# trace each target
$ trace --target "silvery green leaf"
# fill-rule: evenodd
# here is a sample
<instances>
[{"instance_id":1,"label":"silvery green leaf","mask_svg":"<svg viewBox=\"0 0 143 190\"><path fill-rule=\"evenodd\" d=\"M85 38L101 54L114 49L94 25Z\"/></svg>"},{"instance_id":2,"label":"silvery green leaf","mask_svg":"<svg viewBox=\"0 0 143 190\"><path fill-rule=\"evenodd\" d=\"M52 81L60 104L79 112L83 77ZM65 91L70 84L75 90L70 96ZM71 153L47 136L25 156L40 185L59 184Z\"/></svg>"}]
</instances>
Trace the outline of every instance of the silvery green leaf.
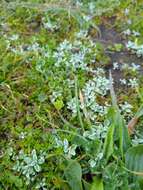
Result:
<instances>
[{"instance_id":1,"label":"silvery green leaf","mask_svg":"<svg viewBox=\"0 0 143 190\"><path fill-rule=\"evenodd\" d=\"M26 185L29 185L30 184L30 180L26 180Z\"/></svg>"},{"instance_id":2,"label":"silvery green leaf","mask_svg":"<svg viewBox=\"0 0 143 190\"><path fill-rule=\"evenodd\" d=\"M30 161L29 166L33 167L33 166L37 164L37 160L35 161L36 160L31 160L31 163Z\"/></svg>"},{"instance_id":3,"label":"silvery green leaf","mask_svg":"<svg viewBox=\"0 0 143 190\"><path fill-rule=\"evenodd\" d=\"M42 156L41 156L38 161L39 164L43 164L45 162L45 158Z\"/></svg>"},{"instance_id":4,"label":"silvery green leaf","mask_svg":"<svg viewBox=\"0 0 143 190\"><path fill-rule=\"evenodd\" d=\"M34 166L34 169L37 171L35 172L40 172L41 170L41 168L38 164Z\"/></svg>"},{"instance_id":5,"label":"silvery green leaf","mask_svg":"<svg viewBox=\"0 0 143 190\"><path fill-rule=\"evenodd\" d=\"M75 151L77 147L77 145L73 144L73 145L69 147L68 152L69 155L73 155L73 156L77 153Z\"/></svg>"},{"instance_id":6,"label":"silvery green leaf","mask_svg":"<svg viewBox=\"0 0 143 190\"><path fill-rule=\"evenodd\" d=\"M22 172L24 175L28 172L29 168L27 165L22 167Z\"/></svg>"},{"instance_id":7,"label":"silvery green leaf","mask_svg":"<svg viewBox=\"0 0 143 190\"><path fill-rule=\"evenodd\" d=\"M63 144L64 148L64 152L67 153L68 152L68 148L69 144L67 139L64 139Z\"/></svg>"},{"instance_id":8,"label":"silvery green leaf","mask_svg":"<svg viewBox=\"0 0 143 190\"><path fill-rule=\"evenodd\" d=\"M30 181L30 176L29 173L25 173L27 174L25 175L27 179L29 179L28 181Z\"/></svg>"},{"instance_id":9,"label":"silvery green leaf","mask_svg":"<svg viewBox=\"0 0 143 190\"><path fill-rule=\"evenodd\" d=\"M31 162L31 158L29 157L25 157L24 160L27 164L30 164Z\"/></svg>"},{"instance_id":10,"label":"silvery green leaf","mask_svg":"<svg viewBox=\"0 0 143 190\"><path fill-rule=\"evenodd\" d=\"M37 160L36 150L34 149L33 149L31 154L33 159L33 160Z\"/></svg>"},{"instance_id":11,"label":"silvery green leaf","mask_svg":"<svg viewBox=\"0 0 143 190\"><path fill-rule=\"evenodd\" d=\"M11 156L13 155L13 148L11 146L7 151L8 155Z\"/></svg>"},{"instance_id":12,"label":"silvery green leaf","mask_svg":"<svg viewBox=\"0 0 143 190\"><path fill-rule=\"evenodd\" d=\"M18 171L19 172L21 168L20 165L20 163L21 162L17 161L13 168L13 170Z\"/></svg>"},{"instance_id":13,"label":"silvery green leaf","mask_svg":"<svg viewBox=\"0 0 143 190\"><path fill-rule=\"evenodd\" d=\"M20 150L19 153L19 159L22 159L20 160L24 159L25 155L23 150Z\"/></svg>"},{"instance_id":14,"label":"silvery green leaf","mask_svg":"<svg viewBox=\"0 0 143 190\"><path fill-rule=\"evenodd\" d=\"M90 160L89 163L92 169L93 168L96 166L97 162L96 160Z\"/></svg>"}]
</instances>

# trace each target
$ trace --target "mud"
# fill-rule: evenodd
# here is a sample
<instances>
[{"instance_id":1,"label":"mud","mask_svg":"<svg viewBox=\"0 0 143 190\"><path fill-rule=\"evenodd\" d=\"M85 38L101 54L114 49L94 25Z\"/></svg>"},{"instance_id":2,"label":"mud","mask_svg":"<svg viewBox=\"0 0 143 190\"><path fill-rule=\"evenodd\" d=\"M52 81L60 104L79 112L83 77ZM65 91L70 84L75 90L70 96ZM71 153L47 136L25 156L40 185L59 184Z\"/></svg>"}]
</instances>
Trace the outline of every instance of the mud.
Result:
<instances>
[{"instance_id":1,"label":"mud","mask_svg":"<svg viewBox=\"0 0 143 190\"><path fill-rule=\"evenodd\" d=\"M105 54L110 58L110 60L107 66L105 66L106 73L108 74L110 69L112 71L112 75L114 79L116 88L120 88L121 86L119 82L119 80L123 78L123 74L121 70L113 70L113 64L114 62L118 62L119 64L120 65L125 63L129 65L131 65L132 62L141 66L139 72L139 73L142 77L143 73L143 58L139 58L134 54L133 54L126 49L125 46L127 42L127 39L118 31L116 29L114 25L114 18L112 19L110 19L108 23L107 19L105 24L105 22L99 26L101 35L98 38L99 41L103 46L105 50ZM122 44L124 48L123 49L123 50L119 52L115 51L109 51L107 47L110 45L114 45L115 44Z\"/></svg>"}]
</instances>

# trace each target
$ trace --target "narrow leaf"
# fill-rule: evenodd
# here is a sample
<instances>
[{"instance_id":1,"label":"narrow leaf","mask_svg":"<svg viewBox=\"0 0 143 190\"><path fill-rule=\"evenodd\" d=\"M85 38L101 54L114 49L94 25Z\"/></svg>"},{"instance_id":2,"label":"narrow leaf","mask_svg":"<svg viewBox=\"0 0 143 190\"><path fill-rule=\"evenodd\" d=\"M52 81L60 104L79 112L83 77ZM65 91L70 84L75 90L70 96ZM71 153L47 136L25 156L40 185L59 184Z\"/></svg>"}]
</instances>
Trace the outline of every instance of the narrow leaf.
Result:
<instances>
[{"instance_id":1,"label":"narrow leaf","mask_svg":"<svg viewBox=\"0 0 143 190\"><path fill-rule=\"evenodd\" d=\"M104 143L104 147L103 150L104 156L106 159L107 162L109 158L112 154L114 150L113 145L114 145L114 141L113 137L114 133L114 125L111 125L108 130L106 138Z\"/></svg>"},{"instance_id":2,"label":"narrow leaf","mask_svg":"<svg viewBox=\"0 0 143 190\"><path fill-rule=\"evenodd\" d=\"M118 134L119 142L119 147L121 152L122 158L124 153L124 151L125 153L130 146L130 139L127 127L126 127L123 119L120 113L119 106L118 108L117 101L115 93L113 86L113 81L111 71L109 75L110 81L110 90L112 102L113 108L114 111L113 112L112 120L113 119L112 123L113 122L115 126L115 133Z\"/></svg>"}]
</instances>

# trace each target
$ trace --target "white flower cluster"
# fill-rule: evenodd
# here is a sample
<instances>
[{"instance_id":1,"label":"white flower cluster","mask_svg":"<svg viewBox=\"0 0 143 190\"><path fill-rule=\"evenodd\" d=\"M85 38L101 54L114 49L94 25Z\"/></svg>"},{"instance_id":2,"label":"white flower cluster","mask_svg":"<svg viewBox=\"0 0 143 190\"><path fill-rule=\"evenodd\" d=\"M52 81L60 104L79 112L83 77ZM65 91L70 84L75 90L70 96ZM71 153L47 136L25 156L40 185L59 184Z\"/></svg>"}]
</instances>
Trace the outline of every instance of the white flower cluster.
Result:
<instances>
[{"instance_id":1,"label":"white flower cluster","mask_svg":"<svg viewBox=\"0 0 143 190\"><path fill-rule=\"evenodd\" d=\"M105 102L105 105L99 105L97 102L97 96L103 96L107 95L107 93L109 89L109 83L110 83L108 79L103 75L104 71L101 69L97 69L97 73L95 77L91 80L90 80L86 83L84 88L82 90L84 98L84 105L80 105L81 110L83 110L85 105L88 112L88 114L89 118L93 121L99 116L104 116L107 112L108 105ZM74 96L67 104L67 108L71 110L74 115L77 113L76 99ZM102 75L101 73L102 71Z\"/></svg>"},{"instance_id":2,"label":"white flower cluster","mask_svg":"<svg viewBox=\"0 0 143 190\"><path fill-rule=\"evenodd\" d=\"M135 36L140 36L140 33L134 30L132 31L129 29L128 29L124 31L123 32L124 35L129 36L131 35L137 37Z\"/></svg>"},{"instance_id":3,"label":"white flower cluster","mask_svg":"<svg viewBox=\"0 0 143 190\"><path fill-rule=\"evenodd\" d=\"M68 103L67 101L67 108L72 111L74 117L77 113L77 108L76 101L76 97L72 98Z\"/></svg>"},{"instance_id":4,"label":"white flower cluster","mask_svg":"<svg viewBox=\"0 0 143 190\"><path fill-rule=\"evenodd\" d=\"M139 71L140 67L140 65L133 63L130 64L132 65L128 68L130 69L135 72L135 71Z\"/></svg>"},{"instance_id":5,"label":"white flower cluster","mask_svg":"<svg viewBox=\"0 0 143 190\"><path fill-rule=\"evenodd\" d=\"M47 18L43 17L42 19L42 23L45 29L49 30L53 32L59 28L59 27L56 22L51 21L49 18Z\"/></svg>"},{"instance_id":6,"label":"white flower cluster","mask_svg":"<svg viewBox=\"0 0 143 190\"><path fill-rule=\"evenodd\" d=\"M68 140L66 139L63 140L63 141L60 139L58 139L60 138L55 136L55 139L56 147L61 147L63 150L65 155L69 158L71 158L71 157L76 155L76 151L75 153L77 146L76 144L72 144L70 147Z\"/></svg>"},{"instance_id":7,"label":"white flower cluster","mask_svg":"<svg viewBox=\"0 0 143 190\"><path fill-rule=\"evenodd\" d=\"M104 139L106 136L109 125L109 122L104 122L106 123L96 123L96 124L92 126L90 130L86 130L83 135L84 137L90 139L90 140L94 140L98 138L99 139Z\"/></svg>"},{"instance_id":8,"label":"white flower cluster","mask_svg":"<svg viewBox=\"0 0 143 190\"><path fill-rule=\"evenodd\" d=\"M135 78L131 79L128 80L128 81L125 79L120 79L120 83L123 85L127 85L132 88L134 88L138 87L139 83L138 85L138 80Z\"/></svg>"},{"instance_id":9,"label":"white flower cluster","mask_svg":"<svg viewBox=\"0 0 143 190\"><path fill-rule=\"evenodd\" d=\"M77 35L75 35L77 39L85 39L87 37L88 31L86 30L80 30L80 31L75 34Z\"/></svg>"},{"instance_id":10,"label":"white flower cluster","mask_svg":"<svg viewBox=\"0 0 143 190\"><path fill-rule=\"evenodd\" d=\"M139 71L140 67L140 65L135 63L130 63L132 64L128 63L124 63L120 64L118 62L114 62L113 65L113 70L118 70L119 69L126 70L130 70L134 72L135 72Z\"/></svg>"},{"instance_id":11,"label":"white flower cluster","mask_svg":"<svg viewBox=\"0 0 143 190\"><path fill-rule=\"evenodd\" d=\"M132 140L133 145L135 146L141 144L143 144L143 138L139 137L135 135L133 139Z\"/></svg>"},{"instance_id":12,"label":"white flower cluster","mask_svg":"<svg viewBox=\"0 0 143 190\"><path fill-rule=\"evenodd\" d=\"M35 149L33 149L30 155L24 153L22 149L17 156L15 155L13 155L13 160L17 161L16 162L16 163L13 168L13 170L14 170L23 174L26 179L26 184L28 184L32 181L34 181L36 174L40 172L42 168L41 169L41 165L45 162L45 153L41 152L40 155L37 155L37 153Z\"/></svg>"},{"instance_id":13,"label":"white flower cluster","mask_svg":"<svg viewBox=\"0 0 143 190\"><path fill-rule=\"evenodd\" d=\"M50 98L51 98L51 102L54 103L58 98L62 96L62 93L59 91L53 91L53 92Z\"/></svg>"},{"instance_id":14,"label":"white flower cluster","mask_svg":"<svg viewBox=\"0 0 143 190\"><path fill-rule=\"evenodd\" d=\"M100 162L103 157L103 153L101 151L97 156L96 158L92 159L89 160L90 167L92 168L96 167L97 163Z\"/></svg>"},{"instance_id":15,"label":"white flower cluster","mask_svg":"<svg viewBox=\"0 0 143 190\"><path fill-rule=\"evenodd\" d=\"M130 41L128 41L128 44L127 42L126 47L134 53L139 57L143 56L143 45L139 45L134 42Z\"/></svg>"},{"instance_id":16,"label":"white flower cluster","mask_svg":"<svg viewBox=\"0 0 143 190\"><path fill-rule=\"evenodd\" d=\"M66 66L67 68L76 70L77 69L88 70L88 64L93 63L91 62L95 61L96 55L95 49L96 47L94 43L93 45L93 42L89 40L88 41L87 43L83 43L82 41L78 41L76 40L72 43L66 40L64 40L57 48L55 52L54 51L53 56L55 60L55 66L57 67ZM79 36L79 32L77 35Z\"/></svg>"},{"instance_id":17,"label":"white flower cluster","mask_svg":"<svg viewBox=\"0 0 143 190\"><path fill-rule=\"evenodd\" d=\"M18 34L14 34L8 38L10 39L8 40L15 41L19 39L19 35Z\"/></svg>"},{"instance_id":18,"label":"white flower cluster","mask_svg":"<svg viewBox=\"0 0 143 190\"><path fill-rule=\"evenodd\" d=\"M124 13L126 16L129 15L130 10L128 9L130 8L125 8Z\"/></svg>"},{"instance_id":19,"label":"white flower cluster","mask_svg":"<svg viewBox=\"0 0 143 190\"><path fill-rule=\"evenodd\" d=\"M129 79L128 87L129 85L131 88L135 88L138 87L138 80L135 78L131 79Z\"/></svg>"},{"instance_id":20,"label":"white flower cluster","mask_svg":"<svg viewBox=\"0 0 143 190\"><path fill-rule=\"evenodd\" d=\"M9 47L8 48L14 53L18 55L25 55L29 52L37 52L42 51L42 49L38 43L36 42L30 45L25 45L27 44L22 45L18 45L14 47L13 47L9 45Z\"/></svg>"},{"instance_id":21,"label":"white flower cluster","mask_svg":"<svg viewBox=\"0 0 143 190\"><path fill-rule=\"evenodd\" d=\"M46 179L44 177L36 186L35 188L39 190L41 189L44 190L49 190L45 187L47 186L46 181Z\"/></svg>"},{"instance_id":22,"label":"white flower cluster","mask_svg":"<svg viewBox=\"0 0 143 190\"><path fill-rule=\"evenodd\" d=\"M131 116L132 116L132 110L133 106L127 102L123 102L125 103L119 105L120 109L124 116L124 117Z\"/></svg>"},{"instance_id":23,"label":"white flower cluster","mask_svg":"<svg viewBox=\"0 0 143 190\"><path fill-rule=\"evenodd\" d=\"M25 139L26 135L27 137L27 132L21 132L19 136L19 139L22 139L20 140Z\"/></svg>"},{"instance_id":24,"label":"white flower cluster","mask_svg":"<svg viewBox=\"0 0 143 190\"><path fill-rule=\"evenodd\" d=\"M113 70L118 70L119 68L119 63L118 62L114 62L113 65Z\"/></svg>"},{"instance_id":25,"label":"white flower cluster","mask_svg":"<svg viewBox=\"0 0 143 190\"><path fill-rule=\"evenodd\" d=\"M126 85L127 84L127 80L125 79L120 79L120 83L123 85Z\"/></svg>"}]
</instances>

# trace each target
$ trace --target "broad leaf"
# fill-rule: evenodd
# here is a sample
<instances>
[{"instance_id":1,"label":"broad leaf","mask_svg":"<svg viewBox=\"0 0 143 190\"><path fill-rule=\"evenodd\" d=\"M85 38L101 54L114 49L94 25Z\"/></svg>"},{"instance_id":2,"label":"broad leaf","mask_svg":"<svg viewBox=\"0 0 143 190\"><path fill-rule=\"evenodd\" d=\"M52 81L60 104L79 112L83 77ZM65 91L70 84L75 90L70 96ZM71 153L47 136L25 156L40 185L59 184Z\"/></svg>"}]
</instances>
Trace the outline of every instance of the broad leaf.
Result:
<instances>
[{"instance_id":1,"label":"broad leaf","mask_svg":"<svg viewBox=\"0 0 143 190\"><path fill-rule=\"evenodd\" d=\"M64 105L63 101L58 99L58 101L57 99L54 103L54 105L57 110L61 110L64 106Z\"/></svg>"},{"instance_id":2,"label":"broad leaf","mask_svg":"<svg viewBox=\"0 0 143 190\"><path fill-rule=\"evenodd\" d=\"M82 172L80 164L76 161L74 160L70 160L68 164L67 168L66 168L64 173L67 181L68 182L71 189L72 190L82 190L82 184L81 180L82 176Z\"/></svg>"},{"instance_id":3,"label":"broad leaf","mask_svg":"<svg viewBox=\"0 0 143 190\"><path fill-rule=\"evenodd\" d=\"M125 157L125 164L127 169L131 171L135 174L138 175L142 175L143 177L143 145L139 145L134 147L129 148L129 149L126 154Z\"/></svg>"},{"instance_id":4,"label":"broad leaf","mask_svg":"<svg viewBox=\"0 0 143 190\"><path fill-rule=\"evenodd\" d=\"M103 184L103 180L101 178L95 177L94 176L94 180L91 187L91 190L104 190Z\"/></svg>"},{"instance_id":5,"label":"broad leaf","mask_svg":"<svg viewBox=\"0 0 143 190\"><path fill-rule=\"evenodd\" d=\"M83 182L83 189L86 190L90 190L91 188L91 184L90 184L84 180L82 180Z\"/></svg>"}]
</instances>

